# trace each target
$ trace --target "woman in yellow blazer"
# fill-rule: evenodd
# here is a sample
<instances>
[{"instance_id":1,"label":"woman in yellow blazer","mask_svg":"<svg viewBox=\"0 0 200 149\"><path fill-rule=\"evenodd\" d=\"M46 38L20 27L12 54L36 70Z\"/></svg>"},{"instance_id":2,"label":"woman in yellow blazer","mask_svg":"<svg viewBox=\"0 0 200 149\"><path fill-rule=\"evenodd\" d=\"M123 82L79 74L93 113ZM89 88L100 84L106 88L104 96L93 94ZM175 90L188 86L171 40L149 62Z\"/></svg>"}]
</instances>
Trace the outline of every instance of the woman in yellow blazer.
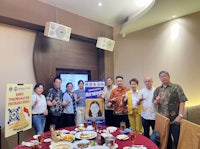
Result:
<instances>
[{"instance_id":1,"label":"woman in yellow blazer","mask_svg":"<svg viewBox=\"0 0 200 149\"><path fill-rule=\"evenodd\" d=\"M139 103L138 94L138 83L139 83L137 79L135 78L134 78L129 81L131 89L128 91L127 91L125 100L127 101L128 116L130 125L132 130L137 132L142 133L142 125L141 116L142 108L141 104L137 104Z\"/></svg>"}]
</instances>

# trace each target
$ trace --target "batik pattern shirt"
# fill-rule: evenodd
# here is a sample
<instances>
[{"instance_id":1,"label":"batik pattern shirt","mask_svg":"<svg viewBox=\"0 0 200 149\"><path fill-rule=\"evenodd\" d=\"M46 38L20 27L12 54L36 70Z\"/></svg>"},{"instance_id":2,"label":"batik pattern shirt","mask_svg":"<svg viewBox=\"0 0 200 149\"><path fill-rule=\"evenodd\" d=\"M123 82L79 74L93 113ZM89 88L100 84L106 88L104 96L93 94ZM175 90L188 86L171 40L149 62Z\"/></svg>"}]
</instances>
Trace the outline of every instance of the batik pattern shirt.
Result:
<instances>
[{"instance_id":1,"label":"batik pattern shirt","mask_svg":"<svg viewBox=\"0 0 200 149\"><path fill-rule=\"evenodd\" d=\"M51 90L50 88L46 97L47 102L48 100L52 102L54 100L58 101L57 102L57 104L53 106L50 107L49 113L54 116L61 116L63 111L62 104L62 90L56 90L55 88L51 88Z\"/></svg>"},{"instance_id":2,"label":"batik pattern shirt","mask_svg":"<svg viewBox=\"0 0 200 149\"><path fill-rule=\"evenodd\" d=\"M169 121L174 121L177 116L178 116L179 112L179 107L181 102L183 102L187 101L187 99L184 93L182 88L179 85L170 83L167 87L161 86L157 88L156 89L154 93L153 100L156 100L156 97L159 95L161 98L161 103L158 103L157 112L169 118L171 120Z\"/></svg>"}]
</instances>

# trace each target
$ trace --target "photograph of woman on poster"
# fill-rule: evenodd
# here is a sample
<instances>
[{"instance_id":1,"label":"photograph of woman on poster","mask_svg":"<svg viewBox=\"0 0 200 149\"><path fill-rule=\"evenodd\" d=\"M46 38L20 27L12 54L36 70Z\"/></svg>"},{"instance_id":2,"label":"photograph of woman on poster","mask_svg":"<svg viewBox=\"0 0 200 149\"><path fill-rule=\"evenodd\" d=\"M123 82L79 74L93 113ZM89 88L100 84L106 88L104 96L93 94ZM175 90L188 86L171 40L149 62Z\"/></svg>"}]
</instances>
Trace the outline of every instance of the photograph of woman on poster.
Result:
<instances>
[{"instance_id":1,"label":"photograph of woman on poster","mask_svg":"<svg viewBox=\"0 0 200 149\"><path fill-rule=\"evenodd\" d=\"M89 117L101 117L102 116L102 112L100 106L100 104L96 101L92 101L90 105L89 113Z\"/></svg>"}]
</instances>

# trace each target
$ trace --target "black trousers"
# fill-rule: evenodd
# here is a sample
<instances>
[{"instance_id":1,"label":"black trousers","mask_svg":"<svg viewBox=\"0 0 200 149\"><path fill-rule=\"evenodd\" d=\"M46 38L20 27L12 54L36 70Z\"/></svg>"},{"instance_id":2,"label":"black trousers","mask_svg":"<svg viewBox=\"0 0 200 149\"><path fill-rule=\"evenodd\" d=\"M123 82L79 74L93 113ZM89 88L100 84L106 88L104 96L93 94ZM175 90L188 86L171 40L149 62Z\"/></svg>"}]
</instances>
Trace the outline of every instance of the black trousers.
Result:
<instances>
[{"instance_id":1,"label":"black trousers","mask_svg":"<svg viewBox=\"0 0 200 149\"><path fill-rule=\"evenodd\" d=\"M105 110L105 118L106 126L114 126L116 123L116 119L114 115L113 114L113 110Z\"/></svg>"},{"instance_id":2,"label":"black trousers","mask_svg":"<svg viewBox=\"0 0 200 149\"><path fill-rule=\"evenodd\" d=\"M63 113L63 127L75 126L75 114L67 114Z\"/></svg>"},{"instance_id":3,"label":"black trousers","mask_svg":"<svg viewBox=\"0 0 200 149\"><path fill-rule=\"evenodd\" d=\"M145 135L148 139L150 137L149 134L150 128L151 126L152 130L154 130L155 124L155 120L147 120L142 117L142 123L144 131L144 137Z\"/></svg>"},{"instance_id":4,"label":"black trousers","mask_svg":"<svg viewBox=\"0 0 200 149\"><path fill-rule=\"evenodd\" d=\"M130 127L129 118L128 120L128 115L114 115L114 118L116 118L115 123L113 126L118 127L120 127L120 122L122 122L122 121L126 123L126 128L129 128Z\"/></svg>"},{"instance_id":5,"label":"black trousers","mask_svg":"<svg viewBox=\"0 0 200 149\"><path fill-rule=\"evenodd\" d=\"M55 124L56 125L56 129L61 128L62 128L63 124L63 116L56 116L50 115L49 118L50 120L50 124Z\"/></svg>"}]
</instances>

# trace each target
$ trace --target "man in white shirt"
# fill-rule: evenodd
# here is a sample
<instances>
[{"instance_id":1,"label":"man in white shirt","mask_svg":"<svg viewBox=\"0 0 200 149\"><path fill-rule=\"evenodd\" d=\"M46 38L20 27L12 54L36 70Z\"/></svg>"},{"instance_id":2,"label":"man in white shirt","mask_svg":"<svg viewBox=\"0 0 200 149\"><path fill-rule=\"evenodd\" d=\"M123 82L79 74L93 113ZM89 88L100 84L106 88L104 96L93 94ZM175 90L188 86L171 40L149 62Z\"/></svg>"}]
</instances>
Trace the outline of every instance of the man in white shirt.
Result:
<instances>
[{"instance_id":1,"label":"man in white shirt","mask_svg":"<svg viewBox=\"0 0 200 149\"><path fill-rule=\"evenodd\" d=\"M142 115L141 113L142 119L142 123L144 131L144 136L148 137L149 139L149 134L150 126L154 131L155 121L155 117L156 113L155 111L155 107L152 101L153 97L153 94L155 89L156 88L152 87L153 81L151 77L145 77L144 80L145 88L141 89L138 96L139 98L139 103L143 104L142 105Z\"/></svg>"}]
</instances>

